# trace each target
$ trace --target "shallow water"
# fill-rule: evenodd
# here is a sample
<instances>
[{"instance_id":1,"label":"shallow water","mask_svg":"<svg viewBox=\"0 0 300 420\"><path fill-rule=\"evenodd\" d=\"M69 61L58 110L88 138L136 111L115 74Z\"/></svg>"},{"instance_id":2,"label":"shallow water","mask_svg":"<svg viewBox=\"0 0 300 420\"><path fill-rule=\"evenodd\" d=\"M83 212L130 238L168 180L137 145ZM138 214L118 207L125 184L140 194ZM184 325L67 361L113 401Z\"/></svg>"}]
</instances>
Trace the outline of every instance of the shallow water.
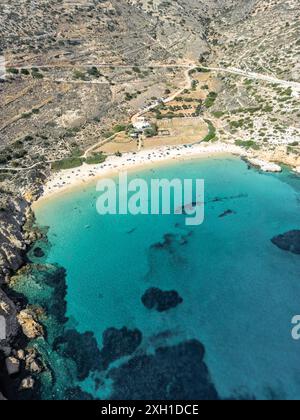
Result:
<instances>
[{"instance_id":1,"label":"shallow water","mask_svg":"<svg viewBox=\"0 0 300 420\"><path fill-rule=\"evenodd\" d=\"M103 332L111 327L137 329L143 333L142 351L150 354L159 346L173 345L191 339L198 339L206 348L205 361L218 394L223 398L241 397L270 398L300 398L300 343L291 339L291 318L300 312L300 257L276 248L270 241L274 236L299 227L300 179L286 171L279 175L266 175L250 169L239 158L223 158L182 162L137 173L142 178L205 178L205 222L200 226L191 227L184 224L184 215L158 216L99 216L96 211L97 192L93 184L46 202L36 209L37 224L49 227L48 237L50 246L45 247L46 255L42 262L59 264L67 270L67 315L71 326L81 333L88 331L93 332L101 349ZM141 297L148 288L153 286L165 290L176 290L183 299L183 303L167 312L150 311L142 304ZM109 397L114 386L111 378L103 380L102 386L95 386L95 375L78 384L95 397ZM170 240L163 243L165 234L173 234ZM61 396L64 392L64 381L60 381ZM228 210L233 212L225 217L218 217Z\"/></svg>"}]
</instances>

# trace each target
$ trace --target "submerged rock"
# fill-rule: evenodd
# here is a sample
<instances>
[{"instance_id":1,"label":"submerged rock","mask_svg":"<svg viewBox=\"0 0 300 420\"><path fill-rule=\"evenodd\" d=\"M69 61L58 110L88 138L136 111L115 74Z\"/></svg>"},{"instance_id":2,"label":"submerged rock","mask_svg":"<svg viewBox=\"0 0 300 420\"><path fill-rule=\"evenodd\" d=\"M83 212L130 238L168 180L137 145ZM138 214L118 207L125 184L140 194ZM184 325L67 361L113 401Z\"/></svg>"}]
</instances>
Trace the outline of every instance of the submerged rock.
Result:
<instances>
[{"instance_id":1,"label":"submerged rock","mask_svg":"<svg viewBox=\"0 0 300 420\"><path fill-rule=\"evenodd\" d=\"M223 213L219 215L219 218L223 218L230 215L235 214L236 214L234 211L229 209L229 210L224 211Z\"/></svg>"},{"instance_id":2,"label":"submerged rock","mask_svg":"<svg viewBox=\"0 0 300 420\"><path fill-rule=\"evenodd\" d=\"M113 381L113 392L109 399L116 400L214 400L219 399L218 394L211 380L207 367L203 361L205 350L202 344L196 340L191 340L175 346L165 347L157 349L154 355L143 355L134 357L118 368L114 368L109 372L109 376Z\"/></svg>"},{"instance_id":3,"label":"submerged rock","mask_svg":"<svg viewBox=\"0 0 300 420\"><path fill-rule=\"evenodd\" d=\"M283 250L292 252L292 253L300 255L300 230L293 230L281 235L275 237L271 240L274 245Z\"/></svg>"},{"instance_id":4,"label":"submerged rock","mask_svg":"<svg viewBox=\"0 0 300 420\"><path fill-rule=\"evenodd\" d=\"M106 330L103 334L103 347L101 351L101 368L106 370L111 363L123 357L128 356L133 354L140 345L143 337L141 332L137 329L133 330L130 330L125 327L121 328L123 329L110 328Z\"/></svg>"},{"instance_id":5,"label":"submerged rock","mask_svg":"<svg viewBox=\"0 0 300 420\"><path fill-rule=\"evenodd\" d=\"M67 287L66 284L66 270L59 266L50 264L30 264L21 269L16 276L13 277L10 284L11 288L17 293L25 294L32 305L40 306L44 309L48 317L53 317L59 324L64 324L67 320L65 315L66 311L66 299L65 301Z\"/></svg>"},{"instance_id":6,"label":"submerged rock","mask_svg":"<svg viewBox=\"0 0 300 420\"><path fill-rule=\"evenodd\" d=\"M158 288L149 288L142 297L142 302L146 308L150 309L154 309L160 312L166 311L172 308L176 307L184 301L176 291L163 291Z\"/></svg>"},{"instance_id":7,"label":"submerged rock","mask_svg":"<svg viewBox=\"0 0 300 420\"><path fill-rule=\"evenodd\" d=\"M34 256L37 258L41 258L45 256L45 254L43 250L40 247L36 247L33 251Z\"/></svg>"},{"instance_id":8,"label":"submerged rock","mask_svg":"<svg viewBox=\"0 0 300 420\"><path fill-rule=\"evenodd\" d=\"M77 376L78 380L83 380L87 378L91 372L99 370L101 357L96 338L92 332L80 333L73 329L65 331L64 335L55 340L53 346L53 350L58 352L62 356L71 359L75 362L77 369Z\"/></svg>"},{"instance_id":9,"label":"submerged rock","mask_svg":"<svg viewBox=\"0 0 300 420\"><path fill-rule=\"evenodd\" d=\"M93 396L90 394L86 392L82 391L80 387L73 387L75 388L70 388L66 390L65 397L66 400L85 401L89 401L94 400Z\"/></svg>"}]
</instances>

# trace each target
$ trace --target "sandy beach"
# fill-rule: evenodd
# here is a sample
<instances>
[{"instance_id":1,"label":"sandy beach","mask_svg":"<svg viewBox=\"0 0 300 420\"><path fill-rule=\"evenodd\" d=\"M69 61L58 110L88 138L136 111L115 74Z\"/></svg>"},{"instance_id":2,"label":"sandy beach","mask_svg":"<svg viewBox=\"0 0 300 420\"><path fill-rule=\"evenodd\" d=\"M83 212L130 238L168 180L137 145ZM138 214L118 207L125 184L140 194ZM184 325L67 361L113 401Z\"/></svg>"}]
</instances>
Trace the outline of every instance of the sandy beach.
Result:
<instances>
[{"instance_id":1,"label":"sandy beach","mask_svg":"<svg viewBox=\"0 0 300 420\"><path fill-rule=\"evenodd\" d=\"M45 185L43 195L34 205L37 205L46 199L52 198L55 195L63 193L70 189L85 186L87 183L95 181L95 179L112 176L121 171L127 171L144 168L158 164L181 160L185 160L197 158L208 158L216 155L225 154L229 154L246 157L252 165L260 167L264 171L276 172L282 170L279 165L254 158L243 149L235 145L217 142L219 143L201 143L192 145L170 146L166 146L150 150L144 150L134 153L128 153L124 154L120 157L114 156L109 156L105 162L101 164L91 165L84 164L80 167L53 173Z\"/></svg>"}]
</instances>

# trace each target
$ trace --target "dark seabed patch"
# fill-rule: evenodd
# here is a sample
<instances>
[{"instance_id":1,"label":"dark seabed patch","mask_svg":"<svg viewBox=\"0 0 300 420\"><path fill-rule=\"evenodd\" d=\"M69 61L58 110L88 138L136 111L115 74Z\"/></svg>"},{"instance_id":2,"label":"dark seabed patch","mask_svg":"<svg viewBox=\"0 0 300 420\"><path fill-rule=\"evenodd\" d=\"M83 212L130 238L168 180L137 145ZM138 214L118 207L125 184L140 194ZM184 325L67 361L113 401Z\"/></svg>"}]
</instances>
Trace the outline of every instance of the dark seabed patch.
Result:
<instances>
[{"instance_id":1,"label":"dark seabed patch","mask_svg":"<svg viewBox=\"0 0 300 420\"><path fill-rule=\"evenodd\" d=\"M176 291L163 291L158 288L149 288L144 294L141 299L144 306L149 309L154 309L160 312L166 311L176 307L184 301Z\"/></svg>"},{"instance_id":2,"label":"dark seabed patch","mask_svg":"<svg viewBox=\"0 0 300 420\"><path fill-rule=\"evenodd\" d=\"M232 210L229 209L223 212L223 213L219 215L219 218L223 218L230 215L236 214L236 212Z\"/></svg>"},{"instance_id":3,"label":"dark seabed patch","mask_svg":"<svg viewBox=\"0 0 300 420\"><path fill-rule=\"evenodd\" d=\"M77 377L79 381L86 379L90 373L98 370L101 356L98 345L93 333L88 332L81 334L75 330L67 330L64 334L55 340L53 346L53 350L60 354L62 358L67 358L71 359L75 362L77 370Z\"/></svg>"},{"instance_id":4,"label":"dark seabed patch","mask_svg":"<svg viewBox=\"0 0 300 420\"><path fill-rule=\"evenodd\" d=\"M286 251L289 251L295 254L300 254L300 230L293 230L283 234L279 235L275 237L271 240L273 244L277 246L279 248Z\"/></svg>"},{"instance_id":5,"label":"dark seabed patch","mask_svg":"<svg viewBox=\"0 0 300 420\"><path fill-rule=\"evenodd\" d=\"M132 355L141 344L143 337L142 333L138 329L130 330L124 326L122 329L110 328L105 331L103 335L103 347L101 350L101 366L98 367L102 370L106 370L112 362L126 356Z\"/></svg>"},{"instance_id":6,"label":"dark seabed patch","mask_svg":"<svg viewBox=\"0 0 300 420\"><path fill-rule=\"evenodd\" d=\"M218 394L211 380L207 367L203 361L205 350L202 344L196 340L190 340L174 346L157 348L154 355L142 355L133 358L118 368L113 369L108 373L109 378L113 380L113 391L111 397L112 400L140 400L144 399L151 400L215 400L219 399Z\"/></svg>"},{"instance_id":7,"label":"dark seabed patch","mask_svg":"<svg viewBox=\"0 0 300 420\"><path fill-rule=\"evenodd\" d=\"M88 393L83 391L79 386L76 387L67 389L66 392L65 396L65 400L74 401L72 400L79 401L89 401L94 400L94 399L92 395Z\"/></svg>"},{"instance_id":8,"label":"dark seabed patch","mask_svg":"<svg viewBox=\"0 0 300 420\"><path fill-rule=\"evenodd\" d=\"M36 258L43 258L45 255L44 251L41 249L43 248L37 247L35 249L34 247L33 253Z\"/></svg>"}]
</instances>

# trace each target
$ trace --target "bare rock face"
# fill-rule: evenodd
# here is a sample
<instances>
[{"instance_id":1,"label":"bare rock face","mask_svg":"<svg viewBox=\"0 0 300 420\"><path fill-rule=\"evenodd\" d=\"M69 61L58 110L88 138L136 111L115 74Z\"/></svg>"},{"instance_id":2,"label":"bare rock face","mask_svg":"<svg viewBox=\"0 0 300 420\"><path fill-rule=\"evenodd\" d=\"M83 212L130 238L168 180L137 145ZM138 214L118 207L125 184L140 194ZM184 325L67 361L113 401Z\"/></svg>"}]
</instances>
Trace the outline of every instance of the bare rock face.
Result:
<instances>
[{"instance_id":1,"label":"bare rock face","mask_svg":"<svg viewBox=\"0 0 300 420\"><path fill-rule=\"evenodd\" d=\"M0 280L0 284L3 283L10 273L20 268L23 262L22 254L25 252L25 246L22 231L22 226L24 222L24 217L26 209L29 205L24 200L12 197L8 195L1 195L0 202Z\"/></svg>"},{"instance_id":2,"label":"bare rock face","mask_svg":"<svg viewBox=\"0 0 300 420\"><path fill-rule=\"evenodd\" d=\"M18 321L22 329L25 336L30 339L33 339L44 335L44 331L42 326L38 323L35 316L32 311L28 310L30 309L25 309L20 312L17 316Z\"/></svg>"},{"instance_id":3,"label":"bare rock face","mask_svg":"<svg viewBox=\"0 0 300 420\"><path fill-rule=\"evenodd\" d=\"M18 373L19 373L20 367L20 361L14 357L7 357L5 361L7 371L9 375L14 375Z\"/></svg>"},{"instance_id":4,"label":"bare rock face","mask_svg":"<svg viewBox=\"0 0 300 420\"><path fill-rule=\"evenodd\" d=\"M272 239L272 243L278 247L279 248L283 250L291 252L295 254L299 254L300 256L300 230L293 230L281 235L276 236Z\"/></svg>"},{"instance_id":5,"label":"bare rock face","mask_svg":"<svg viewBox=\"0 0 300 420\"><path fill-rule=\"evenodd\" d=\"M0 349L3 348L9 347L15 336L17 335L19 328L16 317L17 311L15 306L13 302L8 298L4 292L0 288Z\"/></svg>"},{"instance_id":6,"label":"bare rock face","mask_svg":"<svg viewBox=\"0 0 300 420\"><path fill-rule=\"evenodd\" d=\"M23 379L20 386L20 390L23 391L29 390L34 388L35 382L33 378L32 377L28 377L24 379Z\"/></svg>"},{"instance_id":7,"label":"bare rock face","mask_svg":"<svg viewBox=\"0 0 300 420\"><path fill-rule=\"evenodd\" d=\"M2 401L7 400L0 391L0 401Z\"/></svg>"}]
</instances>

